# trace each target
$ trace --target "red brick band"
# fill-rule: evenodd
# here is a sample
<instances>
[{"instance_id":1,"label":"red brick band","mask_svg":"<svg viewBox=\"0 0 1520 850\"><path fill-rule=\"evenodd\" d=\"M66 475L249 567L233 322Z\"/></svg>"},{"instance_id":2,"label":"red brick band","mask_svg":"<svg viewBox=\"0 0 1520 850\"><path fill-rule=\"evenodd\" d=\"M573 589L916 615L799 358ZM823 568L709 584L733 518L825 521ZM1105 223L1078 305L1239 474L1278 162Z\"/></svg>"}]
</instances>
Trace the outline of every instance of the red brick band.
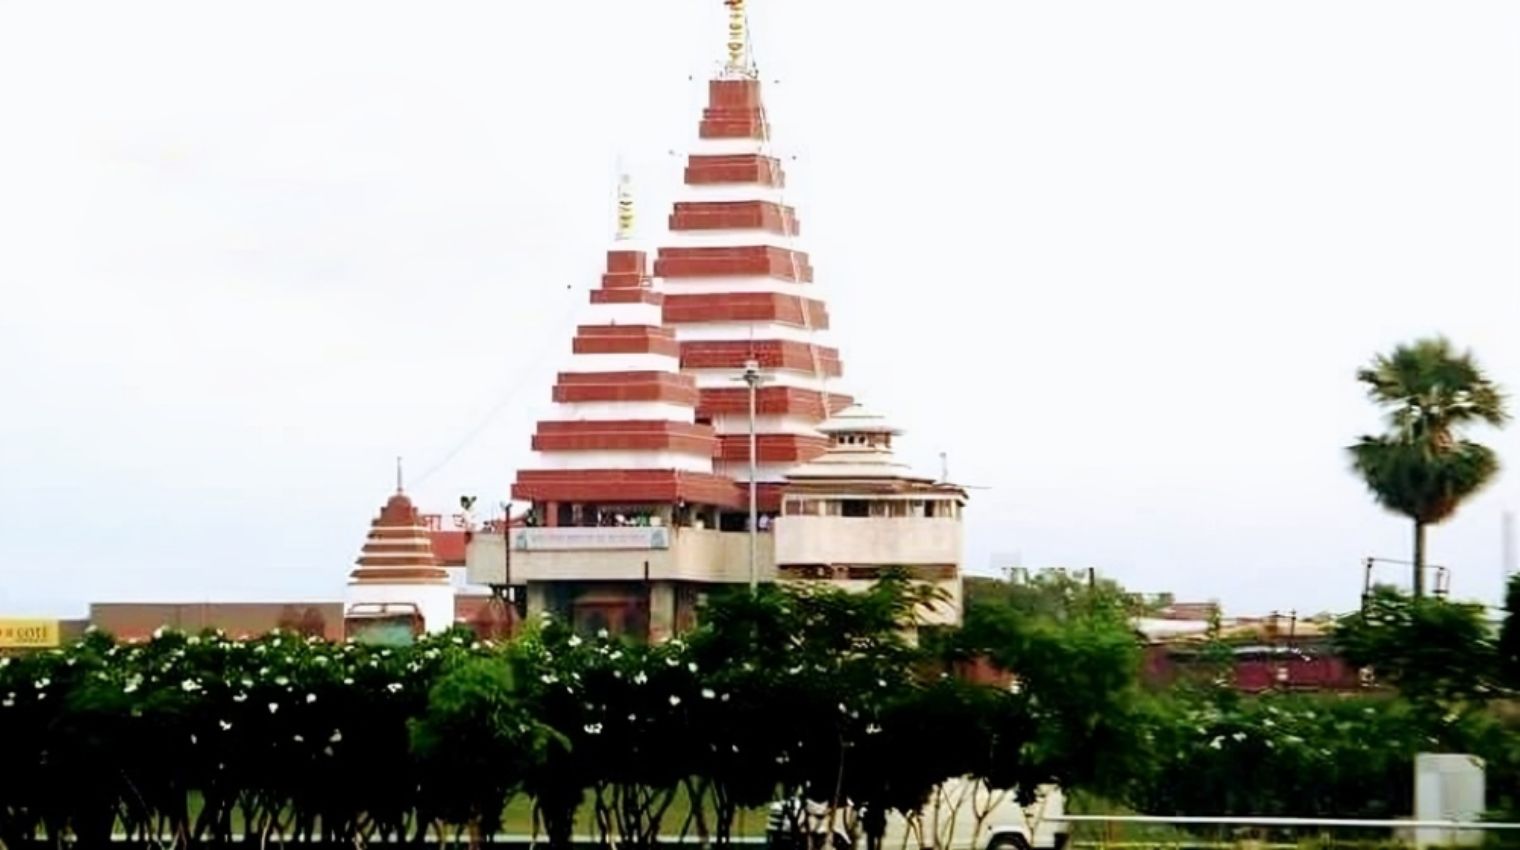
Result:
<instances>
[{"instance_id":1,"label":"red brick band","mask_svg":"<svg viewBox=\"0 0 1520 850\"><path fill-rule=\"evenodd\" d=\"M668 221L671 231L729 230L757 229L780 235L799 235L799 226L793 208L765 201L706 201L702 202L677 202Z\"/></svg>"},{"instance_id":2,"label":"red brick band","mask_svg":"<svg viewBox=\"0 0 1520 850\"><path fill-rule=\"evenodd\" d=\"M512 488L512 499L523 501L549 501L591 503L671 503L684 502L736 508L746 504L744 494L732 480L715 474L667 470L604 469L600 470L521 470Z\"/></svg>"},{"instance_id":3,"label":"red brick band","mask_svg":"<svg viewBox=\"0 0 1520 850\"><path fill-rule=\"evenodd\" d=\"M757 246L733 246L660 248L654 265L655 275L669 279L703 277L742 276L765 276L786 281L804 283L813 281L812 269L806 253L777 247L761 245Z\"/></svg>"},{"instance_id":4,"label":"red brick band","mask_svg":"<svg viewBox=\"0 0 1520 850\"><path fill-rule=\"evenodd\" d=\"M770 340L736 341L687 341L679 343L681 369L720 368L742 368L750 358L757 360L762 368L794 371L829 377L841 377L842 369L837 349L788 340Z\"/></svg>"},{"instance_id":5,"label":"red brick band","mask_svg":"<svg viewBox=\"0 0 1520 850\"><path fill-rule=\"evenodd\" d=\"M757 184L778 189L785 185L785 175L778 159L757 154L738 154L734 155L690 155L684 174L684 182L690 186L724 184Z\"/></svg>"}]
</instances>

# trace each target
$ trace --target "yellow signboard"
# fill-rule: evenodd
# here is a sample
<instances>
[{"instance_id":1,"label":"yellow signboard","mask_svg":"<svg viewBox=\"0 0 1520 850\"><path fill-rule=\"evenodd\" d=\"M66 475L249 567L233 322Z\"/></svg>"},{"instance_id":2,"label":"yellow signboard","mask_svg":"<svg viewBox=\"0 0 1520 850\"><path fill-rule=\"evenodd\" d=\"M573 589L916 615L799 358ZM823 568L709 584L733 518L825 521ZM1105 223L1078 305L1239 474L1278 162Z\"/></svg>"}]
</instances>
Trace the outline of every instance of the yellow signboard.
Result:
<instances>
[{"instance_id":1,"label":"yellow signboard","mask_svg":"<svg viewBox=\"0 0 1520 850\"><path fill-rule=\"evenodd\" d=\"M60 645L60 629L58 620L32 619L14 619L0 618L0 649L25 649L52 648Z\"/></svg>"}]
</instances>

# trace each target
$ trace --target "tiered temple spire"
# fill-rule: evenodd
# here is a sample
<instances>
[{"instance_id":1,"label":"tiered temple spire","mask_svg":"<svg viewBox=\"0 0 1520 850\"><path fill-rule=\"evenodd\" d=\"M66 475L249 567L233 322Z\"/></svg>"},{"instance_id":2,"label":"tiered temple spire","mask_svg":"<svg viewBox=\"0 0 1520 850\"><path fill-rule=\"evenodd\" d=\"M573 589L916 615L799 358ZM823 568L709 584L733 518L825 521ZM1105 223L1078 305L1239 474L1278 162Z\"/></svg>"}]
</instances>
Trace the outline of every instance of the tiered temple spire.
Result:
<instances>
[{"instance_id":1,"label":"tiered temple spire","mask_svg":"<svg viewBox=\"0 0 1520 850\"><path fill-rule=\"evenodd\" d=\"M618 194L616 248L609 250L600 288L592 291L586 323L577 327L569 368L559 373L553 392L554 408L551 418L539 422L533 441L535 468L519 471L512 498L542 506L546 525L579 524L590 519L573 515L588 504L675 504L681 502L720 506L736 506L740 495L733 482L713 474L716 437L711 426L695 421L699 396L695 379L681 372L678 345L673 331L662 323L663 296L651 286L646 253L631 246L634 211L631 191L625 178Z\"/></svg>"},{"instance_id":2,"label":"tiered temple spire","mask_svg":"<svg viewBox=\"0 0 1520 850\"><path fill-rule=\"evenodd\" d=\"M575 333L570 361L553 386L554 410L536 426L532 467L518 471L511 497L533 504L527 525L502 538L477 537L470 543L469 565L490 583L523 585L528 611L551 612L585 631L609 630L659 641L694 625L705 593L722 586L749 582L823 577L857 584L886 568L906 568L958 599L962 491L917 478L891 458L894 430L876 417L849 408L852 400L833 385L842 374L838 352L824 343L830 320L800 241L798 214L785 200L786 176L770 145L770 130L751 50L743 0L727 0L726 61L707 84L708 99L653 264L634 233L634 197L625 178L618 186L614 243L586 318ZM942 622L958 619L958 605L945 608ZM753 482L758 510L748 511Z\"/></svg>"},{"instance_id":3,"label":"tiered temple spire","mask_svg":"<svg viewBox=\"0 0 1520 850\"><path fill-rule=\"evenodd\" d=\"M441 631L454 623L453 589L449 575L433 550L429 529L411 500L402 489L400 465L398 460L396 490L374 519L350 577L345 608L349 611L377 606L414 606L428 631Z\"/></svg>"},{"instance_id":4,"label":"tiered temple spire","mask_svg":"<svg viewBox=\"0 0 1520 850\"><path fill-rule=\"evenodd\" d=\"M800 227L795 210L784 201L785 173L770 148L770 131L758 81L752 71L743 0L730 0L729 62L722 76L708 82L708 102L698 126L698 139L688 158L681 192L669 218L670 235L658 252L654 267L658 290L664 294L663 319L679 340L682 371L696 379L699 395L697 421L712 423L719 437L717 471L738 481L748 481L748 389L738 381L746 360L756 359L764 371L757 399L757 477L761 486L761 511L775 511L786 470L823 452L829 443L815 426L850 403L849 398L830 391L830 381L842 375L838 351L820 342L830 323L824 302L817 297L808 255L798 246Z\"/></svg>"},{"instance_id":5,"label":"tiered temple spire","mask_svg":"<svg viewBox=\"0 0 1520 850\"><path fill-rule=\"evenodd\" d=\"M728 0L727 64L708 84L708 100L652 272L645 252L632 247L633 204L626 182L619 187L617 236L600 288L591 293L592 315L577 329L570 368L560 373L554 389L555 411L536 429L534 467L519 473L511 495L542 507L545 524L581 523L586 519L560 515L566 505L661 503L688 503L731 509L744 507L749 463L749 389L740 381L746 361L758 361L756 474L761 512L776 511L786 471L823 453L829 442L816 426L851 402L828 385L842 374L838 352L820 341L830 322L823 302L817 296L808 255L798 246L799 224L795 210L784 202L785 174L770 148L770 133L752 61L743 0Z\"/></svg>"}]
</instances>

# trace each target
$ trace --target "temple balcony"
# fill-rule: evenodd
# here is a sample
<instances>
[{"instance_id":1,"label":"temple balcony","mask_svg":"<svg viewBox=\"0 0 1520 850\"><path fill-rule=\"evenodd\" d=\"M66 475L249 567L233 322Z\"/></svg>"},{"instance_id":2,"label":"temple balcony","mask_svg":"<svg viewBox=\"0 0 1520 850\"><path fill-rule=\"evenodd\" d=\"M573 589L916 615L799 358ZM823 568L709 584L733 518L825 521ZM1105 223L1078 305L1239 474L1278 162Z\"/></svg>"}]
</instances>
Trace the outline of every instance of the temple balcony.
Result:
<instances>
[{"instance_id":1,"label":"temple balcony","mask_svg":"<svg viewBox=\"0 0 1520 850\"><path fill-rule=\"evenodd\" d=\"M940 492L934 487L914 487L898 493L869 492L872 488L857 486L854 493L814 493L794 491L784 497L783 512L775 521L777 572L781 581L822 582L853 593L863 591L889 571L902 573L915 582L934 586L939 598L929 609L916 612L921 624L952 625L960 623L964 598L960 570L963 557L962 506L957 492Z\"/></svg>"},{"instance_id":2,"label":"temple balcony","mask_svg":"<svg viewBox=\"0 0 1520 850\"><path fill-rule=\"evenodd\" d=\"M960 565L962 561L963 530L959 517L851 516L783 515L776 520L777 562L783 565L800 564L903 565Z\"/></svg>"},{"instance_id":3,"label":"temple balcony","mask_svg":"<svg viewBox=\"0 0 1520 850\"><path fill-rule=\"evenodd\" d=\"M704 528L655 526L593 527L519 527L511 529L510 585L522 585L532 582L573 581L672 581L710 583L745 583L749 581L749 534ZM470 584L507 584L508 564L502 535L481 533L474 535L467 548L466 561ZM756 536L759 581L771 581L776 577L774 535L764 531Z\"/></svg>"}]
</instances>

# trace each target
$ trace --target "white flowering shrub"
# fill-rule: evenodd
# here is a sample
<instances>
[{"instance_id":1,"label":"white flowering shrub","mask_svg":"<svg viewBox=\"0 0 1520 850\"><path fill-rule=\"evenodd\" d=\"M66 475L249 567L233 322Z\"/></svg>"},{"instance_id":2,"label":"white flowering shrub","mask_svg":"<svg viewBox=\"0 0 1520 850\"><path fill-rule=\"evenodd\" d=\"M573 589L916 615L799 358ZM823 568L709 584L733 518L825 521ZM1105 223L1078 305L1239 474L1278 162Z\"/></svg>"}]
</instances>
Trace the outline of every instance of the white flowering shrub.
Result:
<instances>
[{"instance_id":1,"label":"white flowering shrub","mask_svg":"<svg viewBox=\"0 0 1520 850\"><path fill-rule=\"evenodd\" d=\"M103 843L115 832L171 847L223 842L242 832L250 842L319 841L358 845L381 838L417 843L477 841L497 829L509 801L520 793L533 801L534 831L556 848L569 844L580 813L604 841L642 850L675 833L728 844L738 813L780 798L806 798L828 828L879 845L886 811L916 812L952 778L970 777L961 787L1015 789L1023 801L1042 783L1093 789L1152 812L1388 816L1408 812L1409 761L1423 748L1464 748L1484 755L1514 744L1470 710L1439 715L1397 698L1168 696L1142 699L1135 682L1136 646L1124 623L1094 616L1061 620L1005 610L970 610L963 631L909 643L901 627L928 599L905 583L889 580L864 593L770 587L713 598L693 634L653 647L574 631L555 619L534 620L511 642L492 646L463 631L428 637L409 647L365 646L276 633L253 641L164 631L145 643L123 644L96 632L66 648L0 660L0 840L17 847L33 839ZM1018 671L1019 688L974 685L946 674L952 663L975 653ZM935 823L920 823L921 838L940 847L951 843Z\"/></svg>"},{"instance_id":2,"label":"white flowering shrub","mask_svg":"<svg viewBox=\"0 0 1520 850\"><path fill-rule=\"evenodd\" d=\"M727 844L738 812L786 795L814 799L841 830L874 832L870 814L916 802L941 779L1017 761L1029 712L1025 697L944 681L900 628L928 598L904 582L886 581L867 593L771 588L714 599L696 633L653 647L601 635L578 635L556 620L533 621L509 644L491 647L462 632L429 637L408 648L364 646L277 633L253 641L164 631L145 643L121 644L97 633L63 650L20 657L0 665L0 764L37 766L27 771L0 771L0 840L37 836L102 842L116 829L140 839L183 844L225 840L232 834L357 843L381 837L418 842L492 833L510 797L522 792L533 800L535 830L564 847L589 799L592 828L604 839L640 849L673 831ZM666 818L682 789L693 804L679 824Z\"/></svg>"},{"instance_id":3,"label":"white flowering shrub","mask_svg":"<svg viewBox=\"0 0 1520 850\"><path fill-rule=\"evenodd\" d=\"M406 723L426 709L431 683L458 659L485 652L457 634L429 639L406 651L335 643L277 633L252 641L163 631L141 644L119 644L97 632L64 649L14 658L0 670L0 763L35 768L0 771L0 840L37 834L103 841L116 828L138 837L169 832L185 843L231 834L235 822L246 832L290 834L348 840L358 834L399 834L427 817L418 807L418 777Z\"/></svg>"},{"instance_id":4,"label":"white flowering shrub","mask_svg":"<svg viewBox=\"0 0 1520 850\"><path fill-rule=\"evenodd\" d=\"M1485 714L1449 714L1432 718L1414 704L1390 694L1367 696L1273 695L1249 698L1222 691L1209 694L1173 697L1157 705L1147 770L1135 784L1133 802L1144 810L1155 814L1299 816L1385 818L1407 817L1413 808L1413 755L1426 751L1493 752L1497 727Z\"/></svg>"}]
</instances>

